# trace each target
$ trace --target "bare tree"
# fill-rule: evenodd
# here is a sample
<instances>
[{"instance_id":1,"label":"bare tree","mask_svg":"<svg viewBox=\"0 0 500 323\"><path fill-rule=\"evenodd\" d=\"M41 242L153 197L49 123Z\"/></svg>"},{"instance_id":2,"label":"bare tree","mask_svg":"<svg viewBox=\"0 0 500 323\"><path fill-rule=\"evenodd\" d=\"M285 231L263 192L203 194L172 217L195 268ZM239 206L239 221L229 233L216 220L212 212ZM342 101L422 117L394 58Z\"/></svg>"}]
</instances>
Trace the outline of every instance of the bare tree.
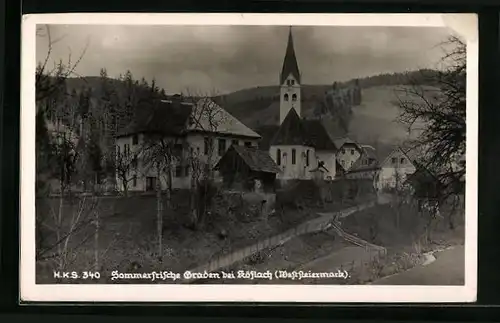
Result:
<instances>
[{"instance_id":1,"label":"bare tree","mask_svg":"<svg viewBox=\"0 0 500 323\"><path fill-rule=\"evenodd\" d=\"M205 134L204 141L204 150L202 155L199 151L199 147L190 146L188 159L190 167L191 173L190 211L194 228L203 227L212 197L214 175L213 168L215 165L217 153L215 150L215 135L222 130L224 126L229 126L231 122L223 109L214 102L211 98L216 96L215 91L208 95L194 95L188 91L188 98L191 98L194 108L190 120L190 130L198 131Z\"/></svg>"},{"instance_id":2,"label":"bare tree","mask_svg":"<svg viewBox=\"0 0 500 323\"><path fill-rule=\"evenodd\" d=\"M178 145L179 139L162 133L156 134L147 134L142 145L141 155L142 155L146 173L155 172L157 180L156 185L157 209L157 222L158 254L158 258L161 263L163 255L163 213L164 211L162 199L162 177L166 184L166 203L165 208L171 211L172 176L172 170L175 164L182 162L182 148L179 152Z\"/></svg>"},{"instance_id":3,"label":"bare tree","mask_svg":"<svg viewBox=\"0 0 500 323\"><path fill-rule=\"evenodd\" d=\"M88 40L81 53L76 60L72 60L72 55L70 54L65 64L61 59L60 61L52 67L48 67L52 57L54 46L64 38L53 38L49 24L44 26L37 28L37 37L42 38L46 38L48 49L45 58L38 64L35 75L36 87L36 101L37 103L51 97L59 91L66 81L67 78L73 76L79 76L75 70L83 58L88 47Z\"/></svg>"},{"instance_id":4,"label":"bare tree","mask_svg":"<svg viewBox=\"0 0 500 323\"><path fill-rule=\"evenodd\" d=\"M466 45L457 37L450 37L447 42L442 44L444 52L443 59L444 70L430 73L422 70L420 80L408 80L409 86L401 90L398 96L398 103L402 112L398 120L409 128L409 132L416 128L421 132L414 145L423 149L424 166L436 174L446 186L443 190L444 198L448 195L458 193L461 180L465 172L465 165L461 165L457 162L460 157L465 155L466 123ZM434 84L434 87L422 85L421 78L428 78L427 84Z\"/></svg>"},{"instance_id":5,"label":"bare tree","mask_svg":"<svg viewBox=\"0 0 500 323\"><path fill-rule=\"evenodd\" d=\"M115 173L122 186L123 190L125 196L128 196L129 190L129 183L136 178L137 174L137 167L139 155L139 152L131 152L130 149L125 148L124 152L116 151L115 168ZM128 145L124 147L129 147Z\"/></svg>"}]
</instances>

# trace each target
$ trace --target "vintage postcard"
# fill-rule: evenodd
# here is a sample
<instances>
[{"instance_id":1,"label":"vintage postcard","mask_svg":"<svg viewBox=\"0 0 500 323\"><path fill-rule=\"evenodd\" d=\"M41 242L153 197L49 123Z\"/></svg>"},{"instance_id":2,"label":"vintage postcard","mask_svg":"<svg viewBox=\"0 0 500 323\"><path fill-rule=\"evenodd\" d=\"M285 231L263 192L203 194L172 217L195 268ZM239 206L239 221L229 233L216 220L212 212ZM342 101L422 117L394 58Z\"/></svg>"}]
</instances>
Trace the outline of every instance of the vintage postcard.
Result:
<instances>
[{"instance_id":1,"label":"vintage postcard","mask_svg":"<svg viewBox=\"0 0 500 323\"><path fill-rule=\"evenodd\" d=\"M476 300L477 266L478 24L473 14L56 14L24 16L22 25L21 228L20 297L22 301L255 302L472 302Z\"/></svg>"}]
</instances>

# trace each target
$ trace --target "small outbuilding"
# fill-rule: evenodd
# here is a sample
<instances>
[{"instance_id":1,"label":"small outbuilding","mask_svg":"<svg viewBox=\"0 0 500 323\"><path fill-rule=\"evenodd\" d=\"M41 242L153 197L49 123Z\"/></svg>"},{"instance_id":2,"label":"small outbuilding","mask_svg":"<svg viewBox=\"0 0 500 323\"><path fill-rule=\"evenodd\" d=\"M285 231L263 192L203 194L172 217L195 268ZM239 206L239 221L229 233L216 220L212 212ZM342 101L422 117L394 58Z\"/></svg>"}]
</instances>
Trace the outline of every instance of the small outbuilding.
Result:
<instances>
[{"instance_id":1,"label":"small outbuilding","mask_svg":"<svg viewBox=\"0 0 500 323\"><path fill-rule=\"evenodd\" d=\"M281 171L267 151L260 150L257 148L232 145L213 168L219 172L223 179L223 183L226 188L237 188L249 191L256 189L256 187L265 191L274 191L274 185L277 174Z\"/></svg>"}]
</instances>

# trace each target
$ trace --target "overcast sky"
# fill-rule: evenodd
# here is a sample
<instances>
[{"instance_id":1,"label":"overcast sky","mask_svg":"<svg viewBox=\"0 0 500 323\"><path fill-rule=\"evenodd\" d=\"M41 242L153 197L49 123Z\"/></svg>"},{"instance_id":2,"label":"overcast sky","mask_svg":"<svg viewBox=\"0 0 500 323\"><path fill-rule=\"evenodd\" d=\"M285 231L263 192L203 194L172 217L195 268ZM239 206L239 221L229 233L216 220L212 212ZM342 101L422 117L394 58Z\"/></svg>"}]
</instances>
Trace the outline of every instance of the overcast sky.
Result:
<instances>
[{"instance_id":1,"label":"overcast sky","mask_svg":"<svg viewBox=\"0 0 500 323\"><path fill-rule=\"evenodd\" d=\"M85 76L97 76L101 68L105 67L112 78L129 69L137 79L144 77L148 80L155 78L159 86L164 88L167 93L177 93L189 89L193 91L225 93L255 86L277 85L285 51L289 27L281 26L144 26L50 25L51 38L58 41L53 46L51 61L62 59L67 60L70 52L74 60L88 44L87 50L76 70L78 74ZM439 45L449 36L451 30L444 28L393 27L299 27L292 28L296 53L304 84L330 84L334 81L341 81L388 72L396 72L426 67L435 67L444 52ZM37 61L43 61L46 57L48 45L47 37L37 36Z\"/></svg>"}]
</instances>

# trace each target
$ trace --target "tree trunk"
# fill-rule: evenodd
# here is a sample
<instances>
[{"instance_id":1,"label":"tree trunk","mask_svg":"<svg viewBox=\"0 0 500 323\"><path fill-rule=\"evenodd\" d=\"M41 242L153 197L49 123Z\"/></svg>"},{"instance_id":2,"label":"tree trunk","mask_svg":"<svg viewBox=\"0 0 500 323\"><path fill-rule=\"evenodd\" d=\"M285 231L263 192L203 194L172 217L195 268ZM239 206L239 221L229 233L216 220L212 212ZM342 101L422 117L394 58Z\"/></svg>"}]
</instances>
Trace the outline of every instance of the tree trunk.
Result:
<instances>
[{"instance_id":1,"label":"tree trunk","mask_svg":"<svg viewBox=\"0 0 500 323\"><path fill-rule=\"evenodd\" d=\"M128 182L126 180L122 180L123 185L124 195L126 197L128 197Z\"/></svg>"},{"instance_id":2,"label":"tree trunk","mask_svg":"<svg viewBox=\"0 0 500 323\"><path fill-rule=\"evenodd\" d=\"M163 222L163 211L161 197L162 199L161 192L160 168L158 166L157 171L157 181L156 185L157 193L157 219L158 251L158 259L161 263L162 261L163 252L162 245Z\"/></svg>"},{"instance_id":3,"label":"tree trunk","mask_svg":"<svg viewBox=\"0 0 500 323\"><path fill-rule=\"evenodd\" d=\"M95 238L94 245L94 249L95 247L94 254L94 262L95 260L94 269L95 271L99 271L99 225L100 227L99 218L99 212L97 209L95 212L95 233L94 240Z\"/></svg>"},{"instance_id":4,"label":"tree trunk","mask_svg":"<svg viewBox=\"0 0 500 323\"><path fill-rule=\"evenodd\" d=\"M196 206L197 189L196 180L192 178L191 182L190 201L190 209L191 223L194 229L196 227L198 221L197 216L197 204Z\"/></svg>"}]
</instances>

